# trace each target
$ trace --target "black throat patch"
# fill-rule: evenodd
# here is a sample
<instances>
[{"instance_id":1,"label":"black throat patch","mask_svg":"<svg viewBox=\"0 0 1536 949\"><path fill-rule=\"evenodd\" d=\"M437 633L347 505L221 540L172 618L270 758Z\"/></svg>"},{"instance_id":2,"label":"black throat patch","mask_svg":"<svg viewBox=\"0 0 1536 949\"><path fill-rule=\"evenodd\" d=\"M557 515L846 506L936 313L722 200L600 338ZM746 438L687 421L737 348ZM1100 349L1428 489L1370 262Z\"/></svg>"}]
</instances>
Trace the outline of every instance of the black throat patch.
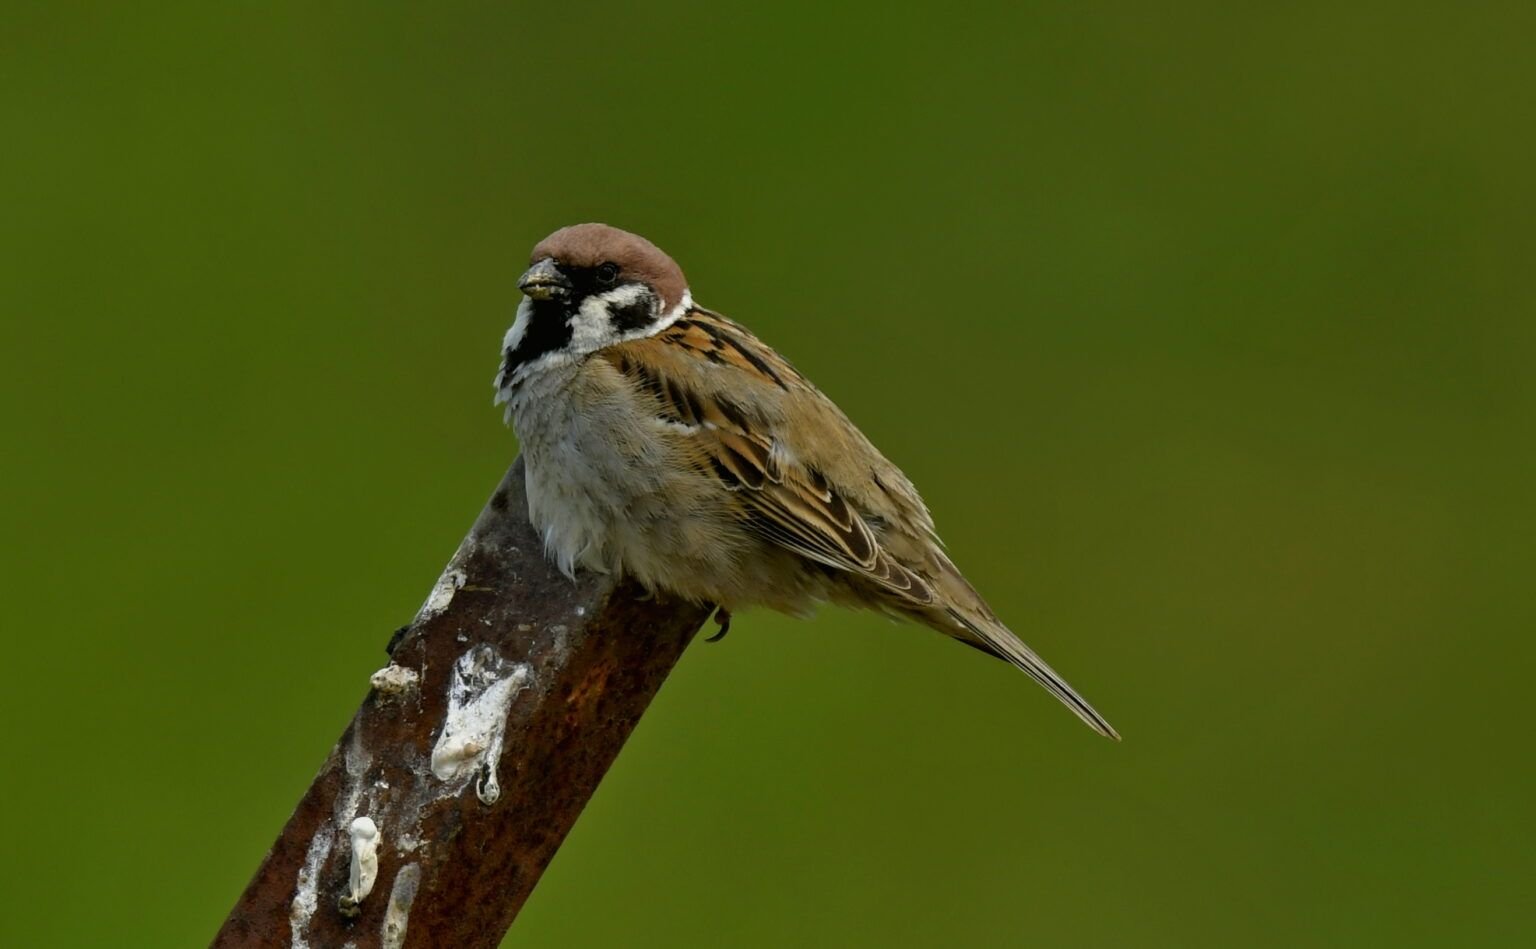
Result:
<instances>
[{"instance_id":1,"label":"black throat patch","mask_svg":"<svg viewBox=\"0 0 1536 949\"><path fill-rule=\"evenodd\" d=\"M573 334L570 318L578 304L572 301L548 300L529 301L531 308L527 326L521 339L515 347L508 347L503 354L503 380L505 384L516 369L548 353L568 347Z\"/></svg>"}]
</instances>

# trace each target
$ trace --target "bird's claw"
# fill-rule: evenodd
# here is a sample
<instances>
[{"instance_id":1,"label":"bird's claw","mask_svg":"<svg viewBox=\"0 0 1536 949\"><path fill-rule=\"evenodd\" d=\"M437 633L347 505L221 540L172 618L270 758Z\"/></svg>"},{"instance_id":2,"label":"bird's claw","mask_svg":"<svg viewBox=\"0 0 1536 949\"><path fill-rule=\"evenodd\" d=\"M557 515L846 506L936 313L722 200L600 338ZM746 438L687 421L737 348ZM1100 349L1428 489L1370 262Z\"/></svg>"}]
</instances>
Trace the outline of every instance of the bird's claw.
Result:
<instances>
[{"instance_id":1,"label":"bird's claw","mask_svg":"<svg viewBox=\"0 0 1536 949\"><path fill-rule=\"evenodd\" d=\"M730 612L723 607L717 607L713 617L719 628L717 633L709 637L704 641L712 643L722 640L729 631L732 618Z\"/></svg>"}]
</instances>

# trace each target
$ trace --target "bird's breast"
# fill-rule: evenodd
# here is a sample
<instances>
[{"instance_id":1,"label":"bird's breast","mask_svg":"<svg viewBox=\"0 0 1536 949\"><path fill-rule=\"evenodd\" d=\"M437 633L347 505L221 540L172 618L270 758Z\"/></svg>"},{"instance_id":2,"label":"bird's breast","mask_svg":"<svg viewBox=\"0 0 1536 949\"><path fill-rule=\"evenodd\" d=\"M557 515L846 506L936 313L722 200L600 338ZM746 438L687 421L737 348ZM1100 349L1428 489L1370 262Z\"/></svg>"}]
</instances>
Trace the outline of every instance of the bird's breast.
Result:
<instances>
[{"instance_id":1,"label":"bird's breast","mask_svg":"<svg viewBox=\"0 0 1536 949\"><path fill-rule=\"evenodd\" d=\"M609 572L626 571L644 578L659 569L667 550L689 542L684 533L721 506L700 495L703 483L681 459L675 437L660 430L655 419L640 410L631 394L597 373L575 371L566 373L547 373L525 380L508 401L524 457L530 521L543 537L547 554L567 574L578 567Z\"/></svg>"}]
</instances>

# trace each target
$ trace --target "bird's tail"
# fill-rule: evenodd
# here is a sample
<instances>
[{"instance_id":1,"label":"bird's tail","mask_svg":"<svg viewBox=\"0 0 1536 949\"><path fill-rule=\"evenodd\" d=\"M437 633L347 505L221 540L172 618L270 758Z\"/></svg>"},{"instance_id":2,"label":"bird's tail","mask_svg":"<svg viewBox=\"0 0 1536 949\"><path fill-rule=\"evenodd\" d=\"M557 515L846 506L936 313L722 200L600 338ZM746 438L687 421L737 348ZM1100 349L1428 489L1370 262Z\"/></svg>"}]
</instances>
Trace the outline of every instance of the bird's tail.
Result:
<instances>
[{"instance_id":1,"label":"bird's tail","mask_svg":"<svg viewBox=\"0 0 1536 949\"><path fill-rule=\"evenodd\" d=\"M952 607L946 610L947 618L961 627L958 639L982 651L1009 662L1022 670L1065 705L1091 728L1105 737L1119 741L1121 736L1103 717L1042 659L999 621L990 617L969 617Z\"/></svg>"}]
</instances>

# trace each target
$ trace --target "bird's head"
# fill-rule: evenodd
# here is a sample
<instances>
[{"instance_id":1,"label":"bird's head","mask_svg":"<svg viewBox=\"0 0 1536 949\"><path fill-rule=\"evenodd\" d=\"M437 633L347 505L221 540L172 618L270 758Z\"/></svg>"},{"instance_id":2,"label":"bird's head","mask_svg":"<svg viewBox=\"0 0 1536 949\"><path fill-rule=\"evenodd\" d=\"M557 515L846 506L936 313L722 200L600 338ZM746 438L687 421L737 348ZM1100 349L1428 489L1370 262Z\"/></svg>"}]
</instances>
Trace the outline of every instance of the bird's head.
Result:
<instances>
[{"instance_id":1,"label":"bird's head","mask_svg":"<svg viewBox=\"0 0 1536 949\"><path fill-rule=\"evenodd\" d=\"M560 228L534 246L529 267L518 282L524 298L503 346L503 363L497 386L503 389L534 372L626 340L643 337L664 328L691 305L686 280L676 262L648 240L606 224L590 223Z\"/></svg>"}]
</instances>

